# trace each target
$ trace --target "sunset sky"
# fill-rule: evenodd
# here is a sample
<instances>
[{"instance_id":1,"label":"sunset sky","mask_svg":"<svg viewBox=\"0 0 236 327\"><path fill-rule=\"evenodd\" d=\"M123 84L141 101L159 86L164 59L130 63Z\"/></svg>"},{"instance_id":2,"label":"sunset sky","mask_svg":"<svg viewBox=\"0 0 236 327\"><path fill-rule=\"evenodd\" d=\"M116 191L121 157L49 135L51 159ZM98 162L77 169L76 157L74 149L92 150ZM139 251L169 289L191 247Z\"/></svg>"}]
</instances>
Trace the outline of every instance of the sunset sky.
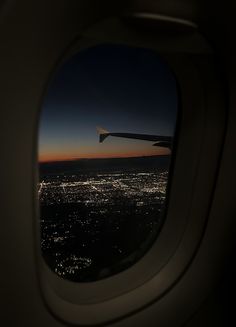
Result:
<instances>
[{"instance_id":1,"label":"sunset sky","mask_svg":"<svg viewBox=\"0 0 236 327\"><path fill-rule=\"evenodd\" d=\"M141 156L167 154L169 150L152 146L153 142L112 137L108 137L103 143L99 143L96 126L100 126L112 132L120 132L137 133L172 136L174 132L177 112L177 92L175 78L163 60L150 50L114 45L103 45L80 51L60 67L52 80L43 104L39 133L39 162L79 159L80 158L100 158Z\"/></svg>"}]
</instances>

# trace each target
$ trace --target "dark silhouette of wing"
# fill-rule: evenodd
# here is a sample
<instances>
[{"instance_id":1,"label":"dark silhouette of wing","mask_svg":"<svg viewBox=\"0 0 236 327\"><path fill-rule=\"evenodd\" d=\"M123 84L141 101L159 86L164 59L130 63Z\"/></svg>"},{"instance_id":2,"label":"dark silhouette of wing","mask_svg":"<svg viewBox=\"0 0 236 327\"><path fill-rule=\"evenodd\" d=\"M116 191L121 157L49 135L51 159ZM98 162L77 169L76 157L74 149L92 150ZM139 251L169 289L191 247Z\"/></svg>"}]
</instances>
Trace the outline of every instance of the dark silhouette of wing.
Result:
<instances>
[{"instance_id":1,"label":"dark silhouette of wing","mask_svg":"<svg viewBox=\"0 0 236 327\"><path fill-rule=\"evenodd\" d=\"M152 145L162 147L171 148L171 145L172 137L168 136L156 135L142 134L130 133L126 133L110 132L100 127L97 127L97 129L99 136L99 142L101 143L109 136L125 138L126 138L136 139L149 141L156 142Z\"/></svg>"}]
</instances>

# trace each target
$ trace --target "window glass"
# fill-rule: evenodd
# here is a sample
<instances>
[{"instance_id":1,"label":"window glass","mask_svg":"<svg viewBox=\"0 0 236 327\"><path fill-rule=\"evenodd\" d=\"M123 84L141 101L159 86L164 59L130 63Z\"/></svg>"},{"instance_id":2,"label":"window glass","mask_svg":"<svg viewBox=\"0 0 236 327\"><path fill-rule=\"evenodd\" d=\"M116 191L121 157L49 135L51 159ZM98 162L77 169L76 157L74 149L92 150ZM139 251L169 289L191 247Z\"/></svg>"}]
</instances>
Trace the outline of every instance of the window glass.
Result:
<instances>
[{"instance_id":1,"label":"window glass","mask_svg":"<svg viewBox=\"0 0 236 327\"><path fill-rule=\"evenodd\" d=\"M41 246L42 254L47 264L57 275L69 280L80 282L89 282L108 277L129 268L149 250L159 233L165 217L167 187L172 147L176 123L178 98L175 78L166 63L152 50L114 45L101 45L80 51L61 65L55 73L44 98L40 121L38 153L39 163L39 174L38 193L40 208Z\"/></svg>"}]
</instances>

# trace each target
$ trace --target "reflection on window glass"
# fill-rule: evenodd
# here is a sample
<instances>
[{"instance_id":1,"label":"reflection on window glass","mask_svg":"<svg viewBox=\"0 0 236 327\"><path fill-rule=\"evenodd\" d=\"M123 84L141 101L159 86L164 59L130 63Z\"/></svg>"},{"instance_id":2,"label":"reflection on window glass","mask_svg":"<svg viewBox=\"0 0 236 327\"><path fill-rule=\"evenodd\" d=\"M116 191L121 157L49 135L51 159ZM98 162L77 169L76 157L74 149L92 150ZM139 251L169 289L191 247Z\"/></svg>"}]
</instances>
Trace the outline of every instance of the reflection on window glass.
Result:
<instances>
[{"instance_id":1,"label":"reflection on window glass","mask_svg":"<svg viewBox=\"0 0 236 327\"><path fill-rule=\"evenodd\" d=\"M171 153L177 114L177 92L175 79L166 63L153 51L145 49L114 45L100 45L79 52L60 66L51 82L44 100L41 116L39 134L39 175L38 194L40 206L41 244L42 254L46 262L55 273L65 279L80 282L95 281L118 273L130 267L142 257L150 248L157 236L165 217L166 195Z\"/></svg>"}]
</instances>

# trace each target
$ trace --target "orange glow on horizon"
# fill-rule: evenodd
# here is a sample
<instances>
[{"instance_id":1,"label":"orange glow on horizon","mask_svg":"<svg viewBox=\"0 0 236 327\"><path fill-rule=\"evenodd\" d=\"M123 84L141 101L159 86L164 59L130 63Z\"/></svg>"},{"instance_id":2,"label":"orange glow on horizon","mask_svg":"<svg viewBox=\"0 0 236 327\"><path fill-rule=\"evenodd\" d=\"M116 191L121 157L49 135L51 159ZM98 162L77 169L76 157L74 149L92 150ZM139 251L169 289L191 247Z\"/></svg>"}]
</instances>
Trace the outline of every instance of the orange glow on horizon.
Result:
<instances>
[{"instance_id":1,"label":"orange glow on horizon","mask_svg":"<svg viewBox=\"0 0 236 327\"><path fill-rule=\"evenodd\" d=\"M56 162L65 161L69 161L83 159L88 159L117 158L139 157L146 156L164 155L168 155L170 154L170 150L166 148L156 148L156 149L150 152L144 153L133 152L113 153L105 153L95 154L91 153L80 155L71 155L47 154L43 154L39 155L39 163Z\"/></svg>"}]
</instances>

